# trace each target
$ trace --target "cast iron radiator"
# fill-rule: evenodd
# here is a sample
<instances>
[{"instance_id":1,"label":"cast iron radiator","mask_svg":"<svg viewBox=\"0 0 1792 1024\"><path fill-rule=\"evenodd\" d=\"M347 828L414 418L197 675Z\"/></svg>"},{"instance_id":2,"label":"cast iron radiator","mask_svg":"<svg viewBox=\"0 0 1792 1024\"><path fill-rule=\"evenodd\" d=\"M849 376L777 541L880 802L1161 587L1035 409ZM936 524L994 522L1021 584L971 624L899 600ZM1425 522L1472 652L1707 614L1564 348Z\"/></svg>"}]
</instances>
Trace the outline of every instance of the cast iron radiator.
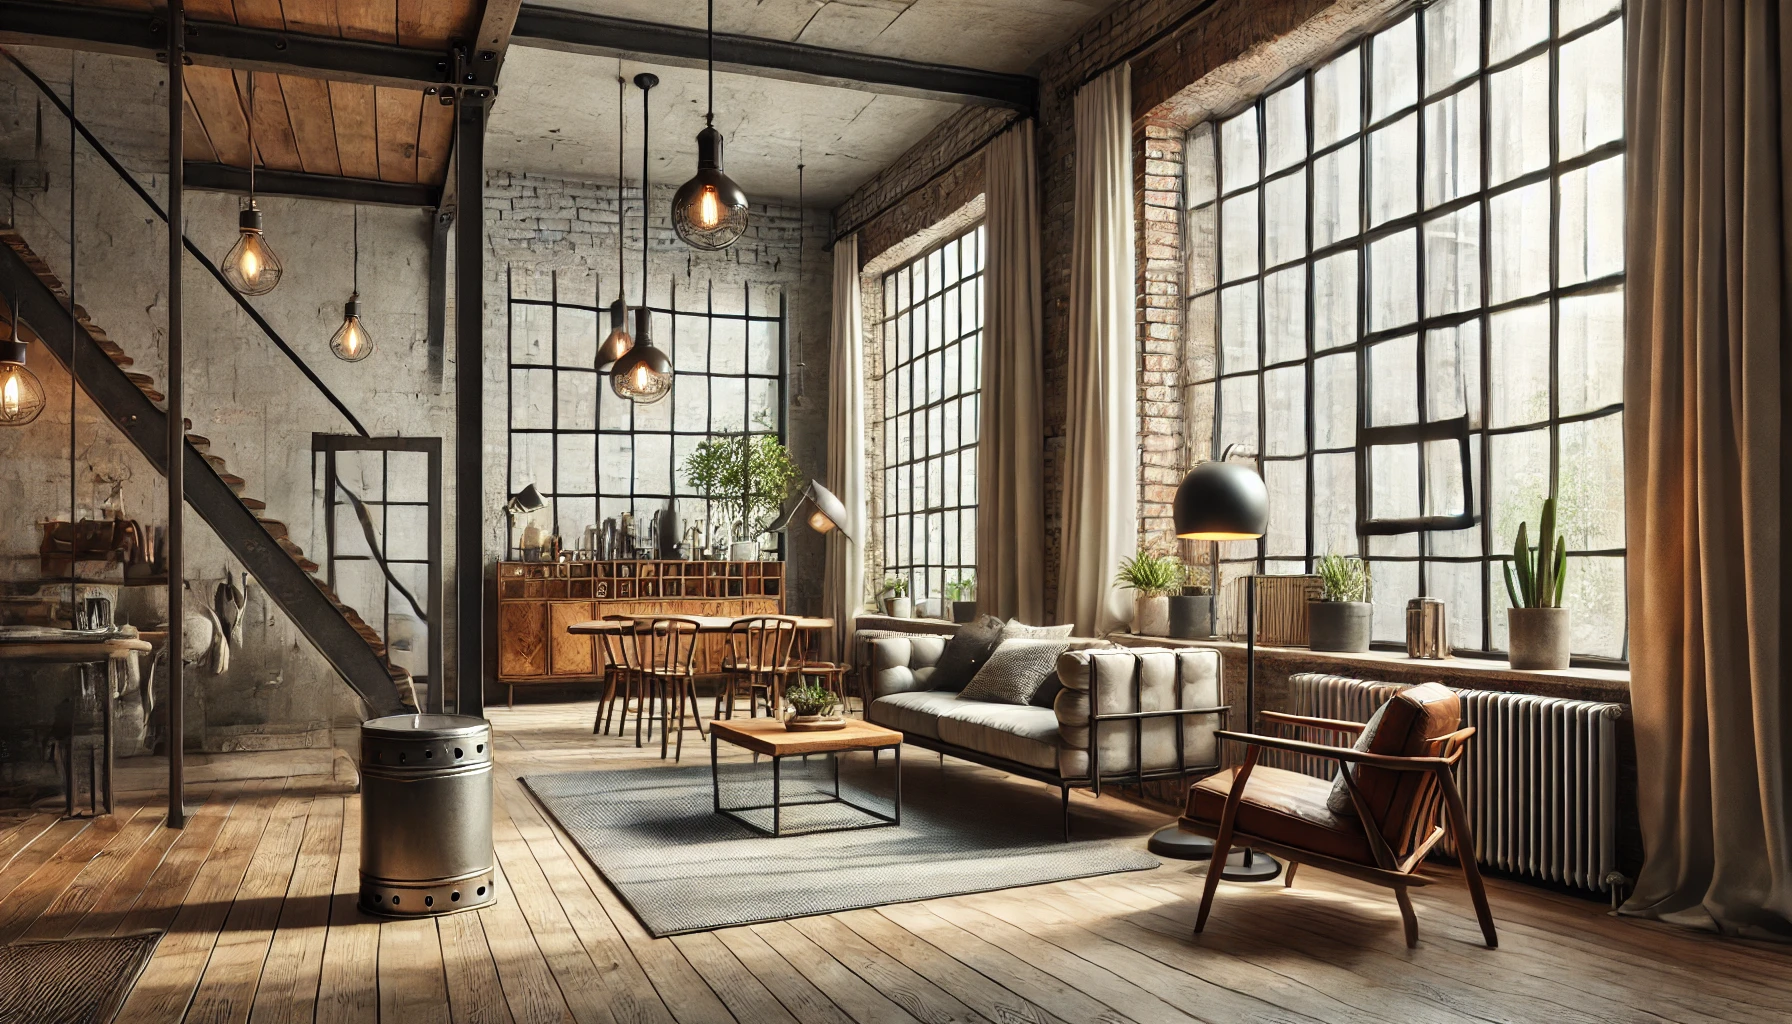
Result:
<instances>
[{"instance_id":1,"label":"cast iron radiator","mask_svg":"<svg viewBox=\"0 0 1792 1024\"><path fill-rule=\"evenodd\" d=\"M1465 725L1477 728L1457 776L1476 844L1475 857L1484 866L1591 890L1609 891L1608 875L1615 873L1617 722L1624 705L1459 688ZM1315 673L1290 676L1291 714L1362 722L1403 685ZM1266 750L1263 763L1328 779L1336 774L1336 761ZM1312 730L1296 729L1295 738L1326 743L1339 742L1337 734L1308 735ZM1447 838L1440 846L1454 853Z\"/></svg>"}]
</instances>

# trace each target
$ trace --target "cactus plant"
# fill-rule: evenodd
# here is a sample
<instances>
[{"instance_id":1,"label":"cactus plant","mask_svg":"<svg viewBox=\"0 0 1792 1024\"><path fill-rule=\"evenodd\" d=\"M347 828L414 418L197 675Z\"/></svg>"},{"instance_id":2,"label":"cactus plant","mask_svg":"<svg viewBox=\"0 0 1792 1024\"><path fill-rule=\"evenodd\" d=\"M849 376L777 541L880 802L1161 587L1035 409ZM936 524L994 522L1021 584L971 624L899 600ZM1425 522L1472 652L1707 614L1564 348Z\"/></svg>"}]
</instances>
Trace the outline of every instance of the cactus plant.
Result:
<instances>
[{"instance_id":1,"label":"cactus plant","mask_svg":"<svg viewBox=\"0 0 1792 1024\"><path fill-rule=\"evenodd\" d=\"M1557 535L1555 498L1544 500L1540 520L1538 544L1534 549L1530 544L1528 523L1521 523L1516 538L1512 560L1504 566L1504 578L1511 606L1517 608L1561 607L1566 571L1566 539Z\"/></svg>"}]
</instances>

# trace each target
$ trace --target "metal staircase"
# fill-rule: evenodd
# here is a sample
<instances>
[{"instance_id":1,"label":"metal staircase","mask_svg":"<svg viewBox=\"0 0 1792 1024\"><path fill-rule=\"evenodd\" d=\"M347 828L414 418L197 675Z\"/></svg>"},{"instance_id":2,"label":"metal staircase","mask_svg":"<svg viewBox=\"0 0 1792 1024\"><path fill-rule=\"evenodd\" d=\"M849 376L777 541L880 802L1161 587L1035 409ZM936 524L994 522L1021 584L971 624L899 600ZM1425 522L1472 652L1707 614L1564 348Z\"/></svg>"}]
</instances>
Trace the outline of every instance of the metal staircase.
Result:
<instances>
[{"instance_id":1,"label":"metal staircase","mask_svg":"<svg viewBox=\"0 0 1792 1024\"><path fill-rule=\"evenodd\" d=\"M319 568L291 538L284 523L269 516L265 502L245 495L245 481L231 472L208 438L187 432L184 445L185 499L376 716L418 709L411 674L390 662L381 636L314 574ZM84 308L73 304L59 279L14 229L0 228L0 308L9 320L19 315L23 340L38 340L67 368L72 367L83 390L161 474L167 473L166 413L156 404L164 399L150 376L130 371L133 361L126 350L90 321ZM15 296L19 309L9 308Z\"/></svg>"}]
</instances>

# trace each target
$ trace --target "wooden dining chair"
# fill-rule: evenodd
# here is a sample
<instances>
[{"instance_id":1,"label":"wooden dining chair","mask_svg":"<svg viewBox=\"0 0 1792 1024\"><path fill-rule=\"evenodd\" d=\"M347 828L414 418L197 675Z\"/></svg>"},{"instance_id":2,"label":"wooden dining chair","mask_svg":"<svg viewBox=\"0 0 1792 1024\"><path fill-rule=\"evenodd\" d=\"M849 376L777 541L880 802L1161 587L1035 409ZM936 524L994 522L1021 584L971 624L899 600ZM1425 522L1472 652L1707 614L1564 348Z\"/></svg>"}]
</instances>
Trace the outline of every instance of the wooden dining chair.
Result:
<instances>
[{"instance_id":1,"label":"wooden dining chair","mask_svg":"<svg viewBox=\"0 0 1792 1024\"><path fill-rule=\"evenodd\" d=\"M1339 747L1285 738L1221 731L1217 736L1247 745L1243 765L1201 780L1191 788L1180 828L1215 839L1211 865L1220 865L1235 845L1283 857L1288 863L1285 885L1292 885L1295 869L1303 863L1395 890L1408 948L1418 944L1417 922L1407 890L1431 881L1415 870L1446 833L1453 842L1487 947L1497 947L1496 931L1474 855L1475 844L1453 773L1476 729L1462 727L1458 694L1438 683L1427 683L1395 693L1366 724L1262 712L1267 722L1315 729L1357 739L1357 747ZM1337 782L1257 764L1264 748L1328 758L1340 764ZM1210 867L1194 931L1202 932L1213 904L1221 872Z\"/></svg>"},{"instance_id":2,"label":"wooden dining chair","mask_svg":"<svg viewBox=\"0 0 1792 1024\"><path fill-rule=\"evenodd\" d=\"M749 717L757 717L760 696L764 696L768 715L775 718L781 705L784 684L792 673L797 624L795 619L784 616L767 615L744 618L735 622L727 635L727 650L722 664L723 672L712 716L732 718L740 692L743 688L749 703Z\"/></svg>"},{"instance_id":3,"label":"wooden dining chair","mask_svg":"<svg viewBox=\"0 0 1792 1024\"><path fill-rule=\"evenodd\" d=\"M611 722L620 707L620 721L617 726L617 736L623 735L627 726L629 700L637 700L637 746L641 745L639 723L645 712L647 694L636 642L634 619L623 616L606 616L604 621L616 623L618 628L598 634L605 660L604 675L604 692L599 704L593 731L608 735Z\"/></svg>"},{"instance_id":4,"label":"wooden dining chair","mask_svg":"<svg viewBox=\"0 0 1792 1024\"><path fill-rule=\"evenodd\" d=\"M688 718L694 718L699 736L707 735L702 720L695 687L695 657L702 625L694 619L675 617L657 617L644 629L638 626L636 630L643 673L659 704L661 724L661 758L667 755L669 742L676 732L675 761L681 759L683 738Z\"/></svg>"}]
</instances>

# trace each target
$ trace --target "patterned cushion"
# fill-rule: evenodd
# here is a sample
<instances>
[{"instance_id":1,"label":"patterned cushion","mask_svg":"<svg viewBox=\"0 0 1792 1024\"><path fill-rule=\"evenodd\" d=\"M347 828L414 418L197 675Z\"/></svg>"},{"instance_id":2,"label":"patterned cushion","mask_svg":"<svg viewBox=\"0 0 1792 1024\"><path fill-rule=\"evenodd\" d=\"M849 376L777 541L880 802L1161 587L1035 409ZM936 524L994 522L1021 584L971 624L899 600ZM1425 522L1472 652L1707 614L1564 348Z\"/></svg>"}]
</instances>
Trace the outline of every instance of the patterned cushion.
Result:
<instances>
[{"instance_id":1,"label":"patterned cushion","mask_svg":"<svg viewBox=\"0 0 1792 1024\"><path fill-rule=\"evenodd\" d=\"M969 683L993 652L1000 641L1004 627L1003 620L993 616L986 616L976 621L965 625L947 642L930 679L930 686L936 690L960 691Z\"/></svg>"},{"instance_id":2,"label":"patterned cushion","mask_svg":"<svg viewBox=\"0 0 1792 1024\"><path fill-rule=\"evenodd\" d=\"M1065 641L1052 639L1003 639L960 695L962 699L1021 705L1027 705L1054 671L1058 656L1069 646Z\"/></svg>"},{"instance_id":3,"label":"patterned cushion","mask_svg":"<svg viewBox=\"0 0 1792 1024\"><path fill-rule=\"evenodd\" d=\"M1019 639L1066 638L1072 636L1075 624L1067 624L1055 626L1031 626L1012 619L1002 628L1002 640Z\"/></svg>"}]
</instances>

